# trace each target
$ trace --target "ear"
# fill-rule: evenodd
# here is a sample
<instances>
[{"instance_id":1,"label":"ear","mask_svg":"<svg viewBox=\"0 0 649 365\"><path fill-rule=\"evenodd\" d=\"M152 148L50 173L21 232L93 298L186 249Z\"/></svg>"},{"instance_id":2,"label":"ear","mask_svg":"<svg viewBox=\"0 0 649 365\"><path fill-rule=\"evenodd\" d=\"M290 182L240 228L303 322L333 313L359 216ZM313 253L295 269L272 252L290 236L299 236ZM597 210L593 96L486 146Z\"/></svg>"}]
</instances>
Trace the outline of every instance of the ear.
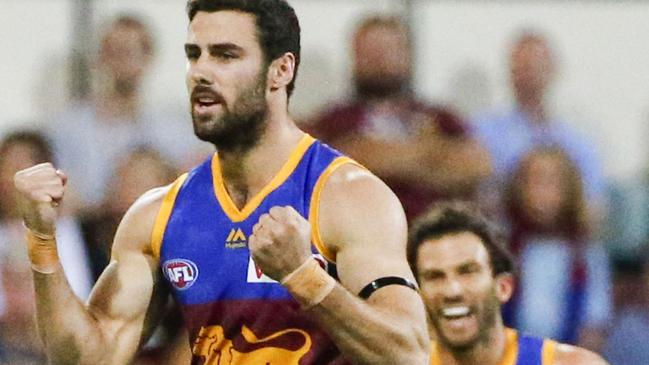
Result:
<instances>
[{"instance_id":1,"label":"ear","mask_svg":"<svg viewBox=\"0 0 649 365\"><path fill-rule=\"evenodd\" d=\"M272 92L273 91L285 87L292 81L295 75L295 70L296 60L294 54L288 52L276 59L270 64L268 77L269 77L268 83Z\"/></svg>"},{"instance_id":2,"label":"ear","mask_svg":"<svg viewBox=\"0 0 649 365\"><path fill-rule=\"evenodd\" d=\"M496 294L501 303L505 303L510 300L513 294L515 286L515 282L513 274L508 273L502 273L495 276L496 286Z\"/></svg>"}]
</instances>

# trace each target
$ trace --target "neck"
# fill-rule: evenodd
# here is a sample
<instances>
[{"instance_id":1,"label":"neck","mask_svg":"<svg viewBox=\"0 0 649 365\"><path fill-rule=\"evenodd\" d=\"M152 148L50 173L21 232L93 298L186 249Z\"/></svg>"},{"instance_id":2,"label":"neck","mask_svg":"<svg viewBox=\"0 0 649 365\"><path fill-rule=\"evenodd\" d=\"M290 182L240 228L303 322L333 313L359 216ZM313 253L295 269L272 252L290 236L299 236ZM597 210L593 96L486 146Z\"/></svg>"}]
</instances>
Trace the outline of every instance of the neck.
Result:
<instances>
[{"instance_id":1,"label":"neck","mask_svg":"<svg viewBox=\"0 0 649 365\"><path fill-rule=\"evenodd\" d=\"M227 190L235 204L240 208L244 206L253 197L270 182L285 163L304 134L295 124L289 116L286 111L278 112L269 109L269 114L265 130L257 144L249 150L241 152L219 152L218 156L221 167L223 180Z\"/></svg>"},{"instance_id":2,"label":"neck","mask_svg":"<svg viewBox=\"0 0 649 365\"><path fill-rule=\"evenodd\" d=\"M519 107L529 118L533 123L541 124L547 122L547 115L544 102L542 95L536 95L527 97L519 96L517 99L517 103Z\"/></svg>"},{"instance_id":3,"label":"neck","mask_svg":"<svg viewBox=\"0 0 649 365\"><path fill-rule=\"evenodd\" d=\"M491 329L488 339L480 342L472 348L461 351L456 351L438 343L438 348L440 364L449 365L505 365L503 362L507 348L507 338L504 326L501 321L495 327Z\"/></svg>"},{"instance_id":4,"label":"neck","mask_svg":"<svg viewBox=\"0 0 649 365\"><path fill-rule=\"evenodd\" d=\"M135 121L138 117L140 103L139 102L138 94L136 91L123 95L113 90L104 92L97 97L97 111L99 119L104 121L123 120Z\"/></svg>"}]
</instances>

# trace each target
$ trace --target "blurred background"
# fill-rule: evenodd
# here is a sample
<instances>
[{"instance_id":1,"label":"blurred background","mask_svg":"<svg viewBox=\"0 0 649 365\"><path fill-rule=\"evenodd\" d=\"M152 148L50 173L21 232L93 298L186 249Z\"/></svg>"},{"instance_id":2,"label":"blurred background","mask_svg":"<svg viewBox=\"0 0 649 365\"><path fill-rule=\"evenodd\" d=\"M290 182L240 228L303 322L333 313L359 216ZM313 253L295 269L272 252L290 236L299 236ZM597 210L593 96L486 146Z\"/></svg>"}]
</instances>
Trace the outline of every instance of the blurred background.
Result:
<instances>
[{"instance_id":1,"label":"blurred background","mask_svg":"<svg viewBox=\"0 0 649 365\"><path fill-rule=\"evenodd\" d=\"M601 351L614 364L649 364L646 346L649 334L646 243L649 231L649 62L649 1L576 1L292 0L302 27L302 61L290 107L298 123L309 132L356 158L385 179L400 197L411 220L432 202L447 198L476 200L502 222L522 267L518 293L508 309L510 323L535 334L550 336ZM169 182L212 152L210 147L194 140L188 109L183 46L188 24L182 0L0 0L0 111L0 258L3 262L0 302L0 361L13 364L43 364L33 332L31 283L18 217L12 206L11 177L17 170L41 161L52 160L69 172L71 188L63 216L70 246L66 273L82 299L107 262L114 230L126 208L145 190ZM556 303L543 302L543 293L565 292L565 298L583 295L583 306L565 306L563 295ZM177 323L170 322L171 331L162 329L149 347L168 341ZM162 361L145 352L141 363ZM549 323L548 318L575 318Z\"/></svg>"}]
</instances>

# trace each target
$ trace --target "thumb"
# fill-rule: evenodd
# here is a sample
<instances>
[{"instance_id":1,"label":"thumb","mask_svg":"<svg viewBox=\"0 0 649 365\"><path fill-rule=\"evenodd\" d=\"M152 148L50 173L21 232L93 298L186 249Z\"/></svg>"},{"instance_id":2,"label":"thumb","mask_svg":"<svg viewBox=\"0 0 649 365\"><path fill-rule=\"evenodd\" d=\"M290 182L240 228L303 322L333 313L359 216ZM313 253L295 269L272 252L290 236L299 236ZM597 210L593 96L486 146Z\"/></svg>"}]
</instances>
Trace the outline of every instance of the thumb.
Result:
<instances>
[{"instance_id":1,"label":"thumb","mask_svg":"<svg viewBox=\"0 0 649 365\"><path fill-rule=\"evenodd\" d=\"M67 184L68 178L66 174L62 171L58 169L56 171L57 176L61 179L62 183L65 186Z\"/></svg>"}]
</instances>

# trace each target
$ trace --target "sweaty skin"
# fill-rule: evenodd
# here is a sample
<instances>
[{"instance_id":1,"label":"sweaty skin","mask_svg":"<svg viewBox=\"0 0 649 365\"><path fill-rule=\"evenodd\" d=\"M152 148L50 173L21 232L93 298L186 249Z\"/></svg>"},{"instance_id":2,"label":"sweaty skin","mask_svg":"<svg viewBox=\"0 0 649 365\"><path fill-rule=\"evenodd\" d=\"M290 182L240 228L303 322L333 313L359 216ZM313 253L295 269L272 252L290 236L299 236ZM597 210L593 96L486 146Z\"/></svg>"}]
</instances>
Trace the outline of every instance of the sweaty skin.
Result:
<instances>
[{"instance_id":1,"label":"sweaty skin","mask_svg":"<svg viewBox=\"0 0 649 365\"><path fill-rule=\"evenodd\" d=\"M336 255L340 282L319 304L309 310L312 317L324 327L345 357L355 364L427 364L429 344L425 326L425 310L417 292L403 286L388 286L376 292L365 302L355 295L368 283L382 276L401 276L412 280L413 276L407 264L405 251L406 223L403 211L396 197L380 180L362 168L354 165L345 165L336 170L325 183L320 202L319 227L327 249ZM116 233L110 264L97 283L87 304L83 304L73 294L60 269L51 274L34 273L39 327L50 361L56 364L99 364L122 365L130 362L137 350L147 339L161 315L163 305L168 296L157 260L151 250L151 234L163 198L171 187L167 186L147 192L128 210ZM221 128L218 116L223 114L226 107L234 105L241 89L241 81L254 82L262 63L259 44L251 34L256 34L254 16L237 11L220 11L212 13L199 12L190 25L188 40L192 53L188 55L187 85L190 93L198 84L219 91L223 103L205 107L193 106L193 110L200 115L194 125L202 133ZM264 76L266 80L265 96L268 109L263 134L251 150L219 153L226 188L236 205L242 207L271 180L304 134L296 127L287 110L288 99L286 88L294 76L295 58L290 52L272 61ZM267 223L272 226L253 236L252 252L262 270L279 279L299 267L310 245L305 233L311 228L306 220L280 207ZM15 184L22 197L26 225L34 231L46 233L55 231L56 203L63 198L64 180L52 164L41 164L16 173ZM215 45L237 45L238 54L224 57L223 48Z\"/></svg>"}]
</instances>

